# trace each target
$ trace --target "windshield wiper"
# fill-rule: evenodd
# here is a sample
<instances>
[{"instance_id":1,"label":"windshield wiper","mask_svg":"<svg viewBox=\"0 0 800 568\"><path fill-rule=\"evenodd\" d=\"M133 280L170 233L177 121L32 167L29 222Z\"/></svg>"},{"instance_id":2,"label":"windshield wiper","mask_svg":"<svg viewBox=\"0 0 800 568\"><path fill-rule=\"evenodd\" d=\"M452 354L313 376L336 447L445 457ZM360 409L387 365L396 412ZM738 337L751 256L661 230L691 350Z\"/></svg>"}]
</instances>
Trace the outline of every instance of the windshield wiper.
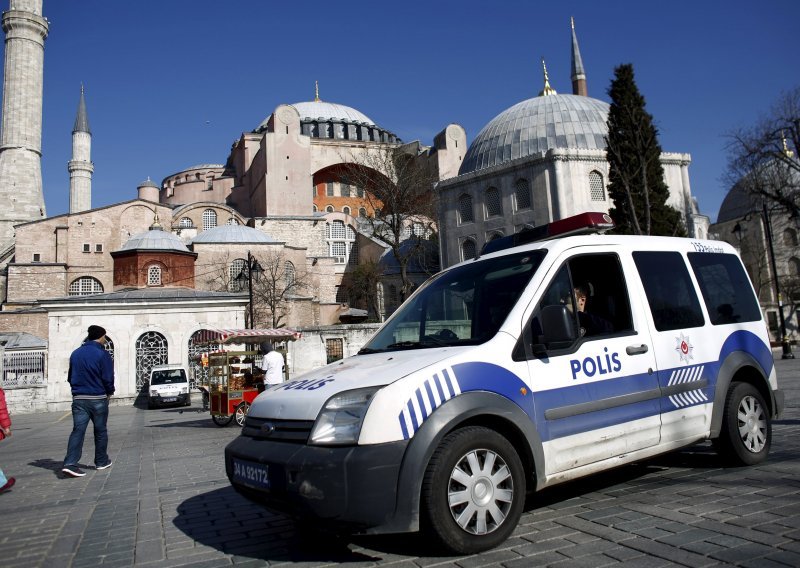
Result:
<instances>
[{"instance_id":1,"label":"windshield wiper","mask_svg":"<svg viewBox=\"0 0 800 568\"><path fill-rule=\"evenodd\" d=\"M413 349L423 347L423 345L418 341L402 341L387 345L385 349Z\"/></svg>"},{"instance_id":2,"label":"windshield wiper","mask_svg":"<svg viewBox=\"0 0 800 568\"><path fill-rule=\"evenodd\" d=\"M369 348L364 347L357 352L358 355L366 354L370 354L379 352L380 350Z\"/></svg>"}]
</instances>

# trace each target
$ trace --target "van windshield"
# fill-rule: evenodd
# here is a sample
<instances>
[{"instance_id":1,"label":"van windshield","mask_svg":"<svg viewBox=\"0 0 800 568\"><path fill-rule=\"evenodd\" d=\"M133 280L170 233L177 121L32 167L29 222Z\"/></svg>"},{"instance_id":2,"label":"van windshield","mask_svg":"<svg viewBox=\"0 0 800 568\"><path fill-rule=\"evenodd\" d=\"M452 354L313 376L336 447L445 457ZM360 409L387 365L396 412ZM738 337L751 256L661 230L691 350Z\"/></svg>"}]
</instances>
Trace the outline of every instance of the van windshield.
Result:
<instances>
[{"instance_id":1,"label":"van windshield","mask_svg":"<svg viewBox=\"0 0 800 568\"><path fill-rule=\"evenodd\" d=\"M486 342L494 336L519 298L544 257L546 251L538 250L469 263L435 276L406 301L394 315L362 349L359 354L409 349L415 349L459 345L474 345Z\"/></svg>"},{"instance_id":2,"label":"van windshield","mask_svg":"<svg viewBox=\"0 0 800 568\"><path fill-rule=\"evenodd\" d=\"M153 371L150 384L153 385L158 385L178 383L185 383L187 381L184 369L176 369L174 370L163 370Z\"/></svg>"}]
</instances>

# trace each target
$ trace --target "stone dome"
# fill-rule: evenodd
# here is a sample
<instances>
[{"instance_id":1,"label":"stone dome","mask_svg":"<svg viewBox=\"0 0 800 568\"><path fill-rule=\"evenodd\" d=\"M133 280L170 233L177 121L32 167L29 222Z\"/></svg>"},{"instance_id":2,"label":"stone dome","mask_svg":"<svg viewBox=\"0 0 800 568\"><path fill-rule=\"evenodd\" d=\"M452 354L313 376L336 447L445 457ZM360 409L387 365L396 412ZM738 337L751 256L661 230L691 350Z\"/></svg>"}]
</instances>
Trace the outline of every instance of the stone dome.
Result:
<instances>
[{"instance_id":1,"label":"stone dome","mask_svg":"<svg viewBox=\"0 0 800 568\"><path fill-rule=\"evenodd\" d=\"M190 252L186 246L180 238L172 233L157 229L151 229L146 232L131 236L119 250L121 251L144 250L170 251L183 252Z\"/></svg>"},{"instance_id":2,"label":"stone dome","mask_svg":"<svg viewBox=\"0 0 800 568\"><path fill-rule=\"evenodd\" d=\"M262 231L243 225L221 225L198 233L191 241L192 244L201 243L227 243L231 244L252 243L275 243L276 241Z\"/></svg>"},{"instance_id":3,"label":"stone dome","mask_svg":"<svg viewBox=\"0 0 800 568\"><path fill-rule=\"evenodd\" d=\"M532 97L513 106L494 117L481 131L469 147L459 171L459 175L479 170L554 148L597 149L603 150L606 146L604 138L607 134L608 103L589 97L567 94Z\"/></svg>"},{"instance_id":4,"label":"stone dome","mask_svg":"<svg viewBox=\"0 0 800 568\"><path fill-rule=\"evenodd\" d=\"M312 101L295 103L291 105L297 110L301 118L306 118L315 119L319 118L339 120L350 122L362 123L375 126L374 121L359 111L351 107L344 105L322 101Z\"/></svg>"}]
</instances>

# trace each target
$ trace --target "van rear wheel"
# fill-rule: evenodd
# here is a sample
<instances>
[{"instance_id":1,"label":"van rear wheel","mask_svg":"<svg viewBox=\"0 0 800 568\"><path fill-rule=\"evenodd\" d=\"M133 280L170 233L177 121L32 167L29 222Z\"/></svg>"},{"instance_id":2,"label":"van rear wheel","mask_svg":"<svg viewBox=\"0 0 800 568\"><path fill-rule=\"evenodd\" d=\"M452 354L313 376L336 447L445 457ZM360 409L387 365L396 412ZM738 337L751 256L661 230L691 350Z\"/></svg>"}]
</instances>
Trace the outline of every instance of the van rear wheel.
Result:
<instances>
[{"instance_id":1,"label":"van rear wheel","mask_svg":"<svg viewBox=\"0 0 800 568\"><path fill-rule=\"evenodd\" d=\"M751 383L733 382L729 388L725 404L720 435L713 443L716 450L724 459L736 465L751 465L765 461L771 445L771 419L768 408L760 392Z\"/></svg>"},{"instance_id":2,"label":"van rear wheel","mask_svg":"<svg viewBox=\"0 0 800 568\"><path fill-rule=\"evenodd\" d=\"M457 430L446 436L431 458L424 477L422 491L425 527L447 550L460 554L470 554L493 548L506 540L515 528L522 513L526 493L524 468L518 454L508 440L496 432L487 428L474 426Z\"/></svg>"}]
</instances>

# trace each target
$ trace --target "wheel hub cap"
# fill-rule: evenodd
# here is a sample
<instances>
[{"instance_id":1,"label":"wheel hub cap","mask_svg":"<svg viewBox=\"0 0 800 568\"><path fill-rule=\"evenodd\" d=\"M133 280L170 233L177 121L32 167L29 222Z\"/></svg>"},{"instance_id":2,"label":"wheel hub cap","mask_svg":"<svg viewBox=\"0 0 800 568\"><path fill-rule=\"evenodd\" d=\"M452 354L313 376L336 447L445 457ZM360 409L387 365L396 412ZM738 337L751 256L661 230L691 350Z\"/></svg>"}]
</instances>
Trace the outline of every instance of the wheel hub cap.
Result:
<instances>
[{"instance_id":1,"label":"wheel hub cap","mask_svg":"<svg viewBox=\"0 0 800 568\"><path fill-rule=\"evenodd\" d=\"M482 449L470 451L462 457L451 472L448 490L448 500L451 514L456 522L462 529L471 534L481 535L493 532L504 522L510 510L514 497L514 491L512 474L506 463L500 455L490 450Z\"/></svg>"}]
</instances>

